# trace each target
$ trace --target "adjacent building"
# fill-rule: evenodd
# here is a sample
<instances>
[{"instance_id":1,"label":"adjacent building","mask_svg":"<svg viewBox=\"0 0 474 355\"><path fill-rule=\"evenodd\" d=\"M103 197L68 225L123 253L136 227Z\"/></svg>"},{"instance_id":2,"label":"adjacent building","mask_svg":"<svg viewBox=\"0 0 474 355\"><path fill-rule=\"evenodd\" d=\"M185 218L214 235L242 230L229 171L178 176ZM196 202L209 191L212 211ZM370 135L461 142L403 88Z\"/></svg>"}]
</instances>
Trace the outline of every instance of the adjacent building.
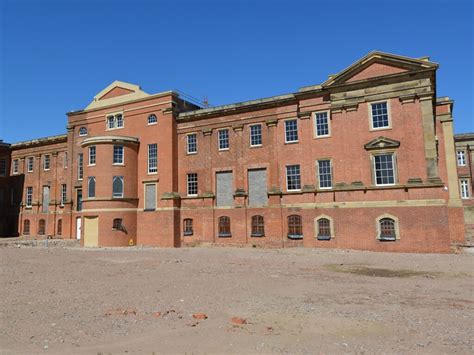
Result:
<instances>
[{"instance_id":1,"label":"adjacent building","mask_svg":"<svg viewBox=\"0 0 474 355\"><path fill-rule=\"evenodd\" d=\"M246 244L282 247L297 246L407 252L449 252L453 246L465 243L464 210L461 198L463 175L458 178L453 129L453 103L450 98L436 98L436 71L439 65L426 58L412 58L379 52L372 52L319 85L304 87L289 94L216 107L204 108L189 102L173 91L149 95L137 85L116 81L97 94L89 105L81 110L68 113L68 134L9 145L5 168L17 192L12 193L10 215L16 215L15 228L19 235L46 235L80 239L84 246L124 246L132 244L174 247L193 243ZM468 182L472 193L471 169Z\"/></svg>"}]
</instances>

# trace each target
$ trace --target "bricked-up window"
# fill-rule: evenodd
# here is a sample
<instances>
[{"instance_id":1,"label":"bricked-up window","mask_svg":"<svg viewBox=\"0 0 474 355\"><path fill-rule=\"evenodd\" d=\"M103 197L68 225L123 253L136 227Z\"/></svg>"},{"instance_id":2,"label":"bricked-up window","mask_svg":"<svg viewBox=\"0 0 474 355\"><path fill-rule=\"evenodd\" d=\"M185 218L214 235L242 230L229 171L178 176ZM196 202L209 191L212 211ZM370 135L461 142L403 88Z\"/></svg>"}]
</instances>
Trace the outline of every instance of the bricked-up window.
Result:
<instances>
[{"instance_id":1,"label":"bricked-up window","mask_svg":"<svg viewBox=\"0 0 474 355\"><path fill-rule=\"evenodd\" d=\"M26 188L26 207L32 207L33 193L33 187L30 186Z\"/></svg>"},{"instance_id":2,"label":"bricked-up window","mask_svg":"<svg viewBox=\"0 0 474 355\"><path fill-rule=\"evenodd\" d=\"M152 114L148 116L148 125L156 124L157 122L157 116L154 114Z\"/></svg>"},{"instance_id":3,"label":"bricked-up window","mask_svg":"<svg viewBox=\"0 0 474 355\"><path fill-rule=\"evenodd\" d=\"M46 170L50 170L50 155L44 155L43 158L43 170L48 171Z\"/></svg>"},{"instance_id":4,"label":"bricked-up window","mask_svg":"<svg viewBox=\"0 0 474 355\"><path fill-rule=\"evenodd\" d=\"M114 219L113 220L113 224L112 229L115 230L120 230L120 231L124 229L123 222L124 221L120 218L116 218Z\"/></svg>"},{"instance_id":5,"label":"bricked-up window","mask_svg":"<svg viewBox=\"0 0 474 355\"><path fill-rule=\"evenodd\" d=\"M12 172L14 174L18 174L19 172L19 161L18 159L14 159L13 161L13 165ZM1 167L1 160L0 162L0 169Z\"/></svg>"},{"instance_id":6,"label":"bricked-up window","mask_svg":"<svg viewBox=\"0 0 474 355\"><path fill-rule=\"evenodd\" d=\"M34 157L28 157L27 160L27 172L33 172L34 162Z\"/></svg>"},{"instance_id":7,"label":"bricked-up window","mask_svg":"<svg viewBox=\"0 0 474 355\"><path fill-rule=\"evenodd\" d=\"M185 236L192 236L193 234L193 219L191 219L187 218L189 219L184 219L183 224L184 237Z\"/></svg>"},{"instance_id":8,"label":"bricked-up window","mask_svg":"<svg viewBox=\"0 0 474 355\"><path fill-rule=\"evenodd\" d=\"M83 178L83 153L79 153L78 156L78 180L82 180Z\"/></svg>"},{"instance_id":9,"label":"bricked-up window","mask_svg":"<svg viewBox=\"0 0 474 355\"><path fill-rule=\"evenodd\" d=\"M44 219L40 219L39 221L38 228L38 235L45 235L45 221Z\"/></svg>"},{"instance_id":10,"label":"bricked-up window","mask_svg":"<svg viewBox=\"0 0 474 355\"><path fill-rule=\"evenodd\" d=\"M331 162L328 158L323 160L318 160L317 162L318 170L318 174L319 188L322 189L327 189L332 187L332 175Z\"/></svg>"},{"instance_id":11,"label":"bricked-up window","mask_svg":"<svg viewBox=\"0 0 474 355\"><path fill-rule=\"evenodd\" d=\"M389 218L383 218L379 221L380 229L380 234L379 239L383 241L392 241L396 240L395 222L393 219Z\"/></svg>"},{"instance_id":12,"label":"bricked-up window","mask_svg":"<svg viewBox=\"0 0 474 355\"><path fill-rule=\"evenodd\" d=\"M216 172L216 206L232 206L234 202L233 189L233 172Z\"/></svg>"},{"instance_id":13,"label":"bricked-up window","mask_svg":"<svg viewBox=\"0 0 474 355\"><path fill-rule=\"evenodd\" d=\"M65 170L68 166L68 153L66 152L64 152L63 161L63 167Z\"/></svg>"},{"instance_id":14,"label":"bricked-up window","mask_svg":"<svg viewBox=\"0 0 474 355\"><path fill-rule=\"evenodd\" d=\"M318 230L317 237L318 240L327 240L331 239L331 229L330 220L326 218L320 218L317 222L317 226Z\"/></svg>"},{"instance_id":15,"label":"bricked-up window","mask_svg":"<svg viewBox=\"0 0 474 355\"><path fill-rule=\"evenodd\" d=\"M65 184L61 184L61 206L64 206L67 200L67 185Z\"/></svg>"},{"instance_id":16,"label":"bricked-up window","mask_svg":"<svg viewBox=\"0 0 474 355\"><path fill-rule=\"evenodd\" d=\"M371 105L372 123L372 127L373 129L390 127L389 126L389 122L388 107L387 102L381 102L377 103L372 103Z\"/></svg>"},{"instance_id":17,"label":"bricked-up window","mask_svg":"<svg viewBox=\"0 0 474 355\"><path fill-rule=\"evenodd\" d=\"M267 205L268 201L267 176L266 169L249 169L248 172L248 206L263 206Z\"/></svg>"},{"instance_id":18,"label":"bricked-up window","mask_svg":"<svg viewBox=\"0 0 474 355\"><path fill-rule=\"evenodd\" d=\"M96 182L96 181L95 177L91 176L93 177L88 177L88 198L95 198Z\"/></svg>"},{"instance_id":19,"label":"bricked-up window","mask_svg":"<svg viewBox=\"0 0 474 355\"><path fill-rule=\"evenodd\" d=\"M121 145L114 145L113 150L113 164L120 165L124 164L124 147Z\"/></svg>"},{"instance_id":20,"label":"bricked-up window","mask_svg":"<svg viewBox=\"0 0 474 355\"><path fill-rule=\"evenodd\" d=\"M303 238L302 225L302 220L301 216L297 215L290 215L288 218L288 238L293 239L301 239Z\"/></svg>"},{"instance_id":21,"label":"bricked-up window","mask_svg":"<svg viewBox=\"0 0 474 355\"><path fill-rule=\"evenodd\" d=\"M298 120L294 119L293 120L289 120L285 121L285 143L299 142L298 141L298 126L297 121Z\"/></svg>"},{"instance_id":22,"label":"bricked-up window","mask_svg":"<svg viewBox=\"0 0 474 355\"><path fill-rule=\"evenodd\" d=\"M146 184L145 187L145 211L155 211L156 209L156 184Z\"/></svg>"},{"instance_id":23,"label":"bricked-up window","mask_svg":"<svg viewBox=\"0 0 474 355\"><path fill-rule=\"evenodd\" d=\"M194 133L190 134L189 133L186 137L187 150L187 154L193 154L197 153L197 135Z\"/></svg>"},{"instance_id":24,"label":"bricked-up window","mask_svg":"<svg viewBox=\"0 0 474 355\"><path fill-rule=\"evenodd\" d=\"M372 158L374 158L374 165L375 179L376 185L394 185L395 183L394 155L392 154L384 154L382 155L376 155Z\"/></svg>"},{"instance_id":25,"label":"bricked-up window","mask_svg":"<svg viewBox=\"0 0 474 355\"><path fill-rule=\"evenodd\" d=\"M121 176L114 176L113 179L113 197L116 198L122 198L124 194L123 193L123 177Z\"/></svg>"},{"instance_id":26,"label":"bricked-up window","mask_svg":"<svg viewBox=\"0 0 474 355\"><path fill-rule=\"evenodd\" d=\"M262 144L262 126L261 124L257 124L255 125L251 125L250 128L250 144L252 147L257 146L261 146Z\"/></svg>"},{"instance_id":27,"label":"bricked-up window","mask_svg":"<svg viewBox=\"0 0 474 355\"><path fill-rule=\"evenodd\" d=\"M251 237L262 237L265 235L264 226L264 217L260 215L254 215L256 216L252 216L251 223Z\"/></svg>"},{"instance_id":28,"label":"bricked-up window","mask_svg":"<svg viewBox=\"0 0 474 355\"><path fill-rule=\"evenodd\" d=\"M226 216L220 216L218 220L218 236L221 237L231 237L231 233L230 218Z\"/></svg>"},{"instance_id":29,"label":"bricked-up window","mask_svg":"<svg viewBox=\"0 0 474 355\"><path fill-rule=\"evenodd\" d=\"M197 173L191 173L187 174L187 195L190 196L197 196L198 194L198 177Z\"/></svg>"},{"instance_id":30,"label":"bricked-up window","mask_svg":"<svg viewBox=\"0 0 474 355\"><path fill-rule=\"evenodd\" d=\"M330 135L328 112L318 112L316 113L315 114L315 123L316 137L326 137Z\"/></svg>"},{"instance_id":31,"label":"bricked-up window","mask_svg":"<svg viewBox=\"0 0 474 355\"><path fill-rule=\"evenodd\" d=\"M461 199L468 199L470 196L469 185L469 181L466 179L462 179L461 178L460 183Z\"/></svg>"},{"instance_id":32,"label":"bricked-up window","mask_svg":"<svg viewBox=\"0 0 474 355\"><path fill-rule=\"evenodd\" d=\"M26 219L25 221L24 219L23 226L23 234L25 235L29 235L30 233L30 220Z\"/></svg>"},{"instance_id":33,"label":"bricked-up window","mask_svg":"<svg viewBox=\"0 0 474 355\"><path fill-rule=\"evenodd\" d=\"M466 166L466 162L465 153L463 150L459 150L456 152L457 156L457 162L458 166Z\"/></svg>"},{"instance_id":34,"label":"bricked-up window","mask_svg":"<svg viewBox=\"0 0 474 355\"><path fill-rule=\"evenodd\" d=\"M96 146L91 146L88 148L89 154L89 165L92 166L96 164Z\"/></svg>"},{"instance_id":35,"label":"bricked-up window","mask_svg":"<svg viewBox=\"0 0 474 355\"><path fill-rule=\"evenodd\" d=\"M286 173L287 187L287 191L296 191L301 189L301 188L300 165L288 165L290 166L286 166Z\"/></svg>"},{"instance_id":36,"label":"bricked-up window","mask_svg":"<svg viewBox=\"0 0 474 355\"><path fill-rule=\"evenodd\" d=\"M229 149L229 130L227 129L223 129L218 131L218 146L219 150L225 150Z\"/></svg>"},{"instance_id":37,"label":"bricked-up window","mask_svg":"<svg viewBox=\"0 0 474 355\"><path fill-rule=\"evenodd\" d=\"M57 223L57 235L62 235L62 219L59 219Z\"/></svg>"},{"instance_id":38,"label":"bricked-up window","mask_svg":"<svg viewBox=\"0 0 474 355\"><path fill-rule=\"evenodd\" d=\"M6 163L6 159L0 159L0 176L6 176L7 167Z\"/></svg>"},{"instance_id":39,"label":"bricked-up window","mask_svg":"<svg viewBox=\"0 0 474 355\"><path fill-rule=\"evenodd\" d=\"M87 136L88 132L86 127L80 127L79 130L79 136Z\"/></svg>"},{"instance_id":40,"label":"bricked-up window","mask_svg":"<svg viewBox=\"0 0 474 355\"><path fill-rule=\"evenodd\" d=\"M158 158L158 151L157 144L155 143L153 144L148 144L148 174L156 174L157 172Z\"/></svg>"},{"instance_id":41,"label":"bricked-up window","mask_svg":"<svg viewBox=\"0 0 474 355\"><path fill-rule=\"evenodd\" d=\"M114 129L123 128L124 126L124 122L123 115L120 113L116 113L118 114L111 114L107 116L107 127L109 130Z\"/></svg>"}]
</instances>

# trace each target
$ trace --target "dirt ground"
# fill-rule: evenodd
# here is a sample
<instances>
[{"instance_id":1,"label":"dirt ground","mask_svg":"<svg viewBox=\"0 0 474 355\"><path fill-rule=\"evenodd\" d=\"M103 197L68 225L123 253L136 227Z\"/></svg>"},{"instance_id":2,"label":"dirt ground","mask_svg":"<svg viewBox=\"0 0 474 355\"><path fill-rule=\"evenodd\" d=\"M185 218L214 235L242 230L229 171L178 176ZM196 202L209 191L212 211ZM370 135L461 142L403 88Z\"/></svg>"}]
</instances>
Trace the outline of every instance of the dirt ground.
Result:
<instances>
[{"instance_id":1,"label":"dirt ground","mask_svg":"<svg viewBox=\"0 0 474 355\"><path fill-rule=\"evenodd\" d=\"M323 354L346 353L458 353L473 354L474 304L473 291L474 255L442 255L394 254L337 250L224 248L204 247L173 249L91 249L51 247L8 247L0 248L1 282L0 305L0 345L2 354L18 353L91 354L226 353L247 354L256 353ZM206 313L207 319L200 320L192 318L194 313ZM238 324L230 321L234 317L245 319Z\"/></svg>"}]
</instances>

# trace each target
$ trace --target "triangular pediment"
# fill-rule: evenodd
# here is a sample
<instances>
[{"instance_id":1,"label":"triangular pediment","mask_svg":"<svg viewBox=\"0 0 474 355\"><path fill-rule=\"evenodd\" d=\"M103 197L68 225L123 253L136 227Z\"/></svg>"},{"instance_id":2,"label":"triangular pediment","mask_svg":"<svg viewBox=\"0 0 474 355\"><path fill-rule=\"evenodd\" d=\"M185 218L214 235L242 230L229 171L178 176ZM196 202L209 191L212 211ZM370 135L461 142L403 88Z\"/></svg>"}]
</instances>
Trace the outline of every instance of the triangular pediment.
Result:
<instances>
[{"instance_id":1,"label":"triangular pediment","mask_svg":"<svg viewBox=\"0 0 474 355\"><path fill-rule=\"evenodd\" d=\"M386 149L390 149L397 148L400 146L400 142L396 140L380 136L380 137L376 138L364 145L365 150Z\"/></svg>"},{"instance_id":2,"label":"triangular pediment","mask_svg":"<svg viewBox=\"0 0 474 355\"><path fill-rule=\"evenodd\" d=\"M325 87L337 84L356 82L385 76L431 68L436 69L439 65L429 61L428 57L422 58L411 58L377 51L373 51L353 64L337 74L331 75L327 81L322 84Z\"/></svg>"},{"instance_id":3,"label":"triangular pediment","mask_svg":"<svg viewBox=\"0 0 474 355\"><path fill-rule=\"evenodd\" d=\"M140 86L133 84L120 81L115 81L95 95L93 101L85 109L91 109L103 107L120 103L134 100L142 98L149 96L150 95L141 90Z\"/></svg>"}]
</instances>

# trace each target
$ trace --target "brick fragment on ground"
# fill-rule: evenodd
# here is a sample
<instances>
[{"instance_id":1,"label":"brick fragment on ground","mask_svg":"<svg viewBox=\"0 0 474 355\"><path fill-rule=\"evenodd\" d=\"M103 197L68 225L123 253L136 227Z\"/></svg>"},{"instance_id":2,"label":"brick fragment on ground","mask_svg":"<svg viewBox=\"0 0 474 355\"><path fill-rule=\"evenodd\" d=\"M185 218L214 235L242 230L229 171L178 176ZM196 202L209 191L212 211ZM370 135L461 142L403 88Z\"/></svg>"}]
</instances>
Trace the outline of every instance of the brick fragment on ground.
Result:
<instances>
[{"instance_id":1,"label":"brick fragment on ground","mask_svg":"<svg viewBox=\"0 0 474 355\"><path fill-rule=\"evenodd\" d=\"M204 313L195 313L194 315L193 313L193 318L201 320L207 319L208 318L206 314Z\"/></svg>"},{"instance_id":2,"label":"brick fragment on ground","mask_svg":"<svg viewBox=\"0 0 474 355\"><path fill-rule=\"evenodd\" d=\"M231 320L232 323L240 325L247 324L247 320L243 318L239 317L233 317Z\"/></svg>"}]
</instances>

